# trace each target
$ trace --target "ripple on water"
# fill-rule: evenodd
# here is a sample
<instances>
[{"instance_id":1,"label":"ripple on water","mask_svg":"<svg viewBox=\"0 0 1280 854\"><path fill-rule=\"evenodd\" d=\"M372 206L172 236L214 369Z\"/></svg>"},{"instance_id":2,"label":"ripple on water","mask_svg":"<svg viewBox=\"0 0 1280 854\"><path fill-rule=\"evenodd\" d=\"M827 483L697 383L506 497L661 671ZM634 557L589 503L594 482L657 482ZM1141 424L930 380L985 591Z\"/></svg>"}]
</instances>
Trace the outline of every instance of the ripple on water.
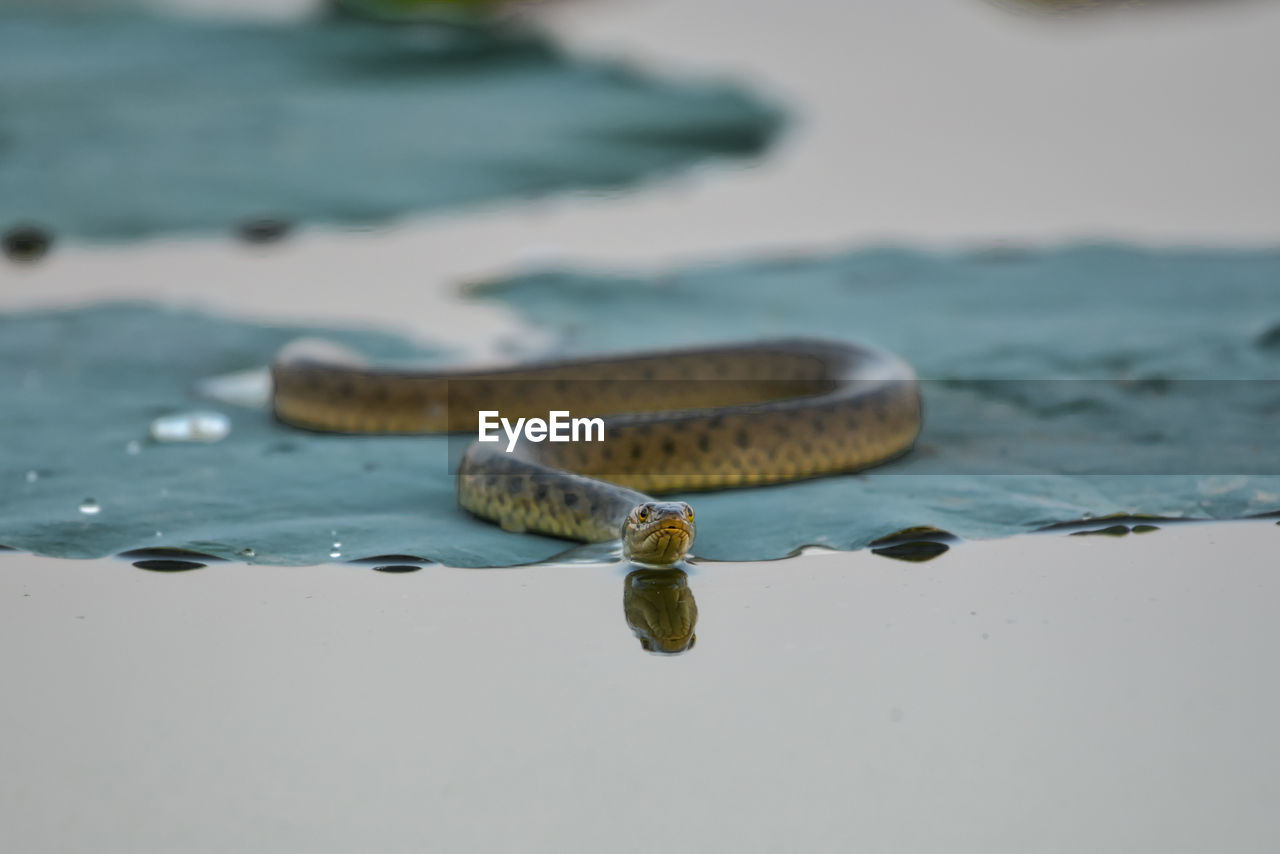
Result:
<instances>
[{"instance_id":1,"label":"ripple on water","mask_svg":"<svg viewBox=\"0 0 1280 854\"><path fill-rule=\"evenodd\" d=\"M143 547L122 552L117 556L122 559L133 561L174 560L180 562L197 562L203 564L224 562L224 558L192 550L168 547Z\"/></svg>"},{"instance_id":2,"label":"ripple on water","mask_svg":"<svg viewBox=\"0 0 1280 854\"><path fill-rule=\"evenodd\" d=\"M402 554L384 554L351 560L347 562L354 565L366 565L371 567L374 571L388 573L405 573L418 571L433 562L418 556Z\"/></svg>"},{"instance_id":3,"label":"ripple on water","mask_svg":"<svg viewBox=\"0 0 1280 854\"><path fill-rule=\"evenodd\" d=\"M1082 530L1071 532L1069 536L1103 536L1118 537L1126 535L1130 532L1130 527L1121 524L1086 530ZM1148 526L1148 530L1154 530L1154 527Z\"/></svg>"},{"instance_id":4,"label":"ripple on water","mask_svg":"<svg viewBox=\"0 0 1280 854\"><path fill-rule=\"evenodd\" d=\"M78 508L79 512L86 515L95 515L99 513L101 508L97 501L92 498L85 498L80 504Z\"/></svg>"},{"instance_id":5,"label":"ripple on water","mask_svg":"<svg viewBox=\"0 0 1280 854\"><path fill-rule=\"evenodd\" d=\"M945 543L930 541L911 541L883 547L871 549L872 553L884 557L911 562L924 562L936 558L949 550L950 546Z\"/></svg>"},{"instance_id":6,"label":"ripple on water","mask_svg":"<svg viewBox=\"0 0 1280 854\"><path fill-rule=\"evenodd\" d=\"M158 572L177 572L205 568L206 564L190 560L168 559L146 559L133 562L134 567L141 569Z\"/></svg>"},{"instance_id":7,"label":"ripple on water","mask_svg":"<svg viewBox=\"0 0 1280 854\"><path fill-rule=\"evenodd\" d=\"M952 544L959 540L954 535L947 531L929 526L917 526L904 529L876 539L869 544L873 554L893 559L911 562L924 562L935 558L947 552Z\"/></svg>"}]
</instances>

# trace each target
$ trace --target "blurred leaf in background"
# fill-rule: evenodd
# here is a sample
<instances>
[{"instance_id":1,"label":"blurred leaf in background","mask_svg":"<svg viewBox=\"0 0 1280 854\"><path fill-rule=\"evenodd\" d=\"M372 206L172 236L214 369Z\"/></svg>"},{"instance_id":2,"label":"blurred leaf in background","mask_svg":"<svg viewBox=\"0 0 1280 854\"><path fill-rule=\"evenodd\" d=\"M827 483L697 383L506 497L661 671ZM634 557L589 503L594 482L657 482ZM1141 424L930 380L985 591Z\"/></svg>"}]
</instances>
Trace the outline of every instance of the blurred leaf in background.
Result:
<instances>
[{"instance_id":1,"label":"blurred leaf in background","mask_svg":"<svg viewBox=\"0 0 1280 854\"><path fill-rule=\"evenodd\" d=\"M718 157L757 155L781 125L779 110L730 85L659 80L619 65L567 56L537 33L511 26L451 25L386 26L366 21L326 19L293 24L169 18L137 10L0 6L0 231L35 225L57 236L123 240L171 232L230 230L249 220L368 224L435 208L584 187L615 187Z\"/></svg>"},{"instance_id":2,"label":"blurred leaf in background","mask_svg":"<svg viewBox=\"0 0 1280 854\"><path fill-rule=\"evenodd\" d=\"M446 20L474 21L482 20L501 7L511 4L510 0L329 0L327 5L333 13L391 22L402 21Z\"/></svg>"},{"instance_id":3,"label":"blurred leaf in background","mask_svg":"<svg viewBox=\"0 0 1280 854\"><path fill-rule=\"evenodd\" d=\"M1189 4L1194 5L1203 3L1205 0L989 0L989 2L1015 9L1054 13L1065 13L1131 7L1170 7ZM1222 3L1229 0L1211 0L1211 2Z\"/></svg>"}]
</instances>

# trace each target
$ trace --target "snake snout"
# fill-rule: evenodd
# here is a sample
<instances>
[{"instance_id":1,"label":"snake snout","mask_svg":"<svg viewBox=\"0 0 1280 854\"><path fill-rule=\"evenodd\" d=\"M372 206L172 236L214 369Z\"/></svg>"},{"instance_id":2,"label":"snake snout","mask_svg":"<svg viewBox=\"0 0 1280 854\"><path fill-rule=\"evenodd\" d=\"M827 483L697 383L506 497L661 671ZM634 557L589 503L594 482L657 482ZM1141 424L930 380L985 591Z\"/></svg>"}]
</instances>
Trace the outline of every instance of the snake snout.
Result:
<instances>
[{"instance_id":1,"label":"snake snout","mask_svg":"<svg viewBox=\"0 0 1280 854\"><path fill-rule=\"evenodd\" d=\"M628 559L652 565L670 565L678 562L686 556L693 542L696 531L693 521L692 509L684 502L646 502L633 509L623 526L624 553Z\"/></svg>"}]
</instances>

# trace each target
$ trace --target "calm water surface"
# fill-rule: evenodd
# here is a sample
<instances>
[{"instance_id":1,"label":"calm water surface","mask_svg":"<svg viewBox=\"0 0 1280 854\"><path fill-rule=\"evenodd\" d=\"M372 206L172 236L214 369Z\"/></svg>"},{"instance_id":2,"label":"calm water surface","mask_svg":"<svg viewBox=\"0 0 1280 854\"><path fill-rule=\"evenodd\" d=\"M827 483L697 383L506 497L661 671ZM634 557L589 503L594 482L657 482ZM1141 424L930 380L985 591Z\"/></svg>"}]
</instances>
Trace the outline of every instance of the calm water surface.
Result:
<instances>
[{"instance_id":1,"label":"calm water surface","mask_svg":"<svg viewBox=\"0 0 1280 854\"><path fill-rule=\"evenodd\" d=\"M625 604L626 568L584 564L507 569L376 572L371 564L286 568L219 563L197 571L145 572L119 560L60 561L10 553L0 555L0 672L5 674L0 720L0 821L18 850L149 850L824 851L1271 851L1280 840L1274 746L1280 698L1265 652L1275 645L1280 529L1268 522L1179 526L1121 538L1041 535L961 545L926 563L891 560L868 553L814 553L775 563L694 565L682 582L697 601L696 645L679 656L644 651Z\"/></svg>"}]
</instances>

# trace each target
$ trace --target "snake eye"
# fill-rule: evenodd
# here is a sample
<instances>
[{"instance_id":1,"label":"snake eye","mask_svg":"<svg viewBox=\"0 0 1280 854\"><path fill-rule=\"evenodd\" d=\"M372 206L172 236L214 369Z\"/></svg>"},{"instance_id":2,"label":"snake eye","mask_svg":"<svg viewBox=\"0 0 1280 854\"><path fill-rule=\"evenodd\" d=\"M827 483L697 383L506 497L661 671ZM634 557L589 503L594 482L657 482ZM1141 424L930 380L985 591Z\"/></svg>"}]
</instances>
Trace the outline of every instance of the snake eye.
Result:
<instances>
[{"instance_id":1,"label":"snake eye","mask_svg":"<svg viewBox=\"0 0 1280 854\"><path fill-rule=\"evenodd\" d=\"M636 515L637 519L642 522L647 520L649 516L649 511L647 507L642 507L637 510Z\"/></svg>"},{"instance_id":2,"label":"snake eye","mask_svg":"<svg viewBox=\"0 0 1280 854\"><path fill-rule=\"evenodd\" d=\"M694 521L694 512L691 506L686 505L685 510L685 514L686 518L690 521Z\"/></svg>"}]
</instances>

